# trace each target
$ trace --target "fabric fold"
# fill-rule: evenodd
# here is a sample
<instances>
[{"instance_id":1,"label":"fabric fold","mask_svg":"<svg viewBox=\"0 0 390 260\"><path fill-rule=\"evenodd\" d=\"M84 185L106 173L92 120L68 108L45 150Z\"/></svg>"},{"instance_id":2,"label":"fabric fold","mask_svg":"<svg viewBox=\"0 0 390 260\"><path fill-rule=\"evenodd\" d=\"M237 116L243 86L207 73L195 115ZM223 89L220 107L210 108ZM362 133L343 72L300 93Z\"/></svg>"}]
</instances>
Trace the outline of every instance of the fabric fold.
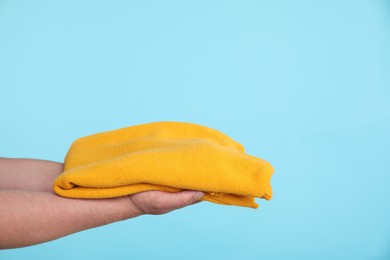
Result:
<instances>
[{"instance_id":1,"label":"fabric fold","mask_svg":"<svg viewBox=\"0 0 390 260\"><path fill-rule=\"evenodd\" d=\"M158 190L172 192L184 190L199 190L205 193L203 200L223 205L232 205L255 208L259 208L254 198L262 198L268 200L272 199L272 188L270 182L274 169L267 161L245 153L244 146L220 131L201 125L185 122L163 121L142 124L95 134L77 139L72 144L65 158L64 167L64 172L55 180L53 188L58 195L73 198L109 198L123 196L150 190Z\"/></svg>"}]
</instances>

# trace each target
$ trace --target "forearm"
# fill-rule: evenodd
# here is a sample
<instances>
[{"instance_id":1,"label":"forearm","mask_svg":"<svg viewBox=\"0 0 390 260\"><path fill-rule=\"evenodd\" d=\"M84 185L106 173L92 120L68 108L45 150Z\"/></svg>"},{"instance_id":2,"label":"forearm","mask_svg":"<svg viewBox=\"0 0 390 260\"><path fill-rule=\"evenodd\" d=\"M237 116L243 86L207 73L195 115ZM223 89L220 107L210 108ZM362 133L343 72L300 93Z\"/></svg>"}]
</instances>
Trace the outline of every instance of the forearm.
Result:
<instances>
[{"instance_id":1,"label":"forearm","mask_svg":"<svg viewBox=\"0 0 390 260\"><path fill-rule=\"evenodd\" d=\"M0 158L0 190L14 190L43 191L52 192L53 183L57 176L63 172L63 165L64 164L45 160L10 158Z\"/></svg>"},{"instance_id":2,"label":"forearm","mask_svg":"<svg viewBox=\"0 0 390 260\"><path fill-rule=\"evenodd\" d=\"M131 206L127 197L99 200L74 199L64 198L48 192L8 191L0 191L0 248L11 248L27 246L55 239L83 230L142 215L139 211Z\"/></svg>"}]
</instances>

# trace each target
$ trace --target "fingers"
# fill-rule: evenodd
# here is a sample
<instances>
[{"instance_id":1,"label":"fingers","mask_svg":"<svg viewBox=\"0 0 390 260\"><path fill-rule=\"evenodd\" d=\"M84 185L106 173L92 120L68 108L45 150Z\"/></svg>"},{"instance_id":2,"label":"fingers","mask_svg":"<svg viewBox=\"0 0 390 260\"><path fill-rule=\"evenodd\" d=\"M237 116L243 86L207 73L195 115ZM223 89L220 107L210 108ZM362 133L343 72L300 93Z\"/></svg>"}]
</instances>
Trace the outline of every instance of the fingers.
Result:
<instances>
[{"instance_id":1,"label":"fingers","mask_svg":"<svg viewBox=\"0 0 390 260\"><path fill-rule=\"evenodd\" d=\"M151 191L147 191L133 194L128 197L133 209L134 208L138 209L142 214L152 214L157 215L164 214L177 209L200 202L199 199L204 196L204 193L202 192L191 190L184 190L180 192Z\"/></svg>"},{"instance_id":2,"label":"fingers","mask_svg":"<svg viewBox=\"0 0 390 260\"><path fill-rule=\"evenodd\" d=\"M184 190L184 191L172 193L166 193L161 201L161 207L166 209L170 211L173 210L185 207L186 206L197 203L200 198L204 196L203 192L196 191Z\"/></svg>"},{"instance_id":3,"label":"fingers","mask_svg":"<svg viewBox=\"0 0 390 260\"><path fill-rule=\"evenodd\" d=\"M198 200L190 204L191 205L196 204L201 202L201 200Z\"/></svg>"}]
</instances>

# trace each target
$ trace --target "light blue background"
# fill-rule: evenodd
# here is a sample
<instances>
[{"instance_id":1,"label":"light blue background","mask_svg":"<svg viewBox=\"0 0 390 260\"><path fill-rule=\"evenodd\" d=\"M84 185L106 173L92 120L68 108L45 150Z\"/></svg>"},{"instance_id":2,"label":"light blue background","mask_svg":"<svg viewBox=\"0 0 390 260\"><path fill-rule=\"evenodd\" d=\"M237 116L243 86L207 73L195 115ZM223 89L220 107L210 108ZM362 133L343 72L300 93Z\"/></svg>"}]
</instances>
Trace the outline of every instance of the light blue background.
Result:
<instances>
[{"instance_id":1,"label":"light blue background","mask_svg":"<svg viewBox=\"0 0 390 260\"><path fill-rule=\"evenodd\" d=\"M184 121L202 124L224 132L244 145L248 153L266 159L274 165L275 171L272 181L274 196L270 202L258 199L259 209L225 206L205 202L160 216L145 216L79 233L51 242L21 249L0 251L0 259L181 259L390 259L390 2L384 1L223 1L0 1L0 156L23 157L62 161L72 141L80 136L153 121Z\"/></svg>"}]
</instances>

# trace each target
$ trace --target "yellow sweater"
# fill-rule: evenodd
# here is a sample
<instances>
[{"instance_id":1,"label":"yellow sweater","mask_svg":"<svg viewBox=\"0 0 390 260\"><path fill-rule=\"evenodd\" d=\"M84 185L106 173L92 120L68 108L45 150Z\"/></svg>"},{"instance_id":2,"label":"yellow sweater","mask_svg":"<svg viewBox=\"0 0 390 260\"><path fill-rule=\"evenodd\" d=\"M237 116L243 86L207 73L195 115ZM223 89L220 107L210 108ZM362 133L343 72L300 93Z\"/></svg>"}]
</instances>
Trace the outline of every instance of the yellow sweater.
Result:
<instances>
[{"instance_id":1,"label":"yellow sweater","mask_svg":"<svg viewBox=\"0 0 390 260\"><path fill-rule=\"evenodd\" d=\"M272 196L270 181L274 169L268 162L245 153L242 145L221 132L211 128L192 123L167 121L147 123L95 134L77 139L72 144L65 158L64 171L54 182L54 191L59 195L72 198L108 198L122 196L144 191L155 190L174 192L185 190L196 190L203 191L206 195L200 199L219 204L258 208L254 197L270 200Z\"/></svg>"}]
</instances>

